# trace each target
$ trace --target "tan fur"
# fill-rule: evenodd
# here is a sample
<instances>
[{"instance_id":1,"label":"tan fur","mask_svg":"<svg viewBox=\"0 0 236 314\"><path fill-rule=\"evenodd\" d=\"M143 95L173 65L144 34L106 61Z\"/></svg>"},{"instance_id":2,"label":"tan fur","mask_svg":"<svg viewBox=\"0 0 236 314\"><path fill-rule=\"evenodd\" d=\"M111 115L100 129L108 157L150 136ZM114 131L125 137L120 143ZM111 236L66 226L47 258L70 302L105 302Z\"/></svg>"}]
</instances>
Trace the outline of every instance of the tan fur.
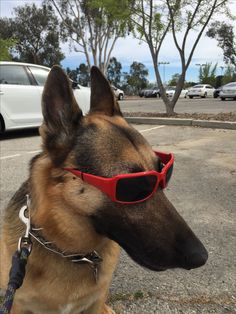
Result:
<instances>
[{"instance_id":1,"label":"tan fur","mask_svg":"<svg viewBox=\"0 0 236 314\"><path fill-rule=\"evenodd\" d=\"M52 174L55 170L47 157L41 156L32 171L32 185L36 188L32 190L33 200L31 211L32 223L45 229L43 236L48 240L52 240L62 250L85 253L94 250L98 251L103 260L99 269L99 275L97 285L90 265L75 265L54 254L47 251L35 242L27 266L27 273L23 285L16 293L13 313L26 313L30 311L34 313L85 313L100 313L98 309L104 307L101 313L113 313L103 305L119 253L119 248L117 244L97 234L89 223L86 217L86 200L82 200L75 206L73 199L73 191L77 190L81 184L81 180L71 180L72 175L68 174L68 184L55 183ZM1 265L1 287L6 289L7 279L6 275L9 271L9 261L17 246L18 239L21 235L18 226L10 226L5 224L3 229L1 245ZM94 209L101 201L95 191L90 191L93 196ZM53 269L48 270L48 265L53 265Z\"/></svg>"}]
</instances>

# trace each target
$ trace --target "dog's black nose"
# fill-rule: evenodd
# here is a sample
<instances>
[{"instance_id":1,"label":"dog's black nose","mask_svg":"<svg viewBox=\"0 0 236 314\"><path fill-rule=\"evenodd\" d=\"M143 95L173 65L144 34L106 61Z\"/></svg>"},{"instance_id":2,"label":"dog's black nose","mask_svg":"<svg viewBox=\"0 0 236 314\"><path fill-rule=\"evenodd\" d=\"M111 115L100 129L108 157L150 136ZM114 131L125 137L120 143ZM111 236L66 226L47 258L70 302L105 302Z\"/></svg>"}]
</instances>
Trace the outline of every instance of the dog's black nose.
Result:
<instances>
[{"instance_id":1,"label":"dog's black nose","mask_svg":"<svg viewBox=\"0 0 236 314\"><path fill-rule=\"evenodd\" d=\"M208 258L208 253L207 251L201 242L197 239L195 241L191 241L187 244L187 248L184 255L185 256L184 260L185 266L184 268L189 269L197 268L203 266L206 262Z\"/></svg>"}]
</instances>

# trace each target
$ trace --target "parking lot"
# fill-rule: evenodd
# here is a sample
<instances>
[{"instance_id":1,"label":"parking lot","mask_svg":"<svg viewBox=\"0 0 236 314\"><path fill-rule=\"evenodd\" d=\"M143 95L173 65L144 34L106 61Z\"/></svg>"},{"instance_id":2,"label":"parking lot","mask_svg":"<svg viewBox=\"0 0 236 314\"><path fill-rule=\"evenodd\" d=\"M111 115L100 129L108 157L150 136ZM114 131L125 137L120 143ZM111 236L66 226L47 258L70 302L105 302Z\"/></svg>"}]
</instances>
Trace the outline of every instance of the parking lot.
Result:
<instances>
[{"instance_id":1,"label":"parking lot","mask_svg":"<svg viewBox=\"0 0 236 314\"><path fill-rule=\"evenodd\" d=\"M174 270L157 273L146 270L137 265L123 252L111 286L110 301L117 314L148 314L159 313L163 314L182 313L219 313L236 313L236 266L235 262L236 250L236 232L235 225L236 215L235 211L236 205L235 193L236 189L236 130L219 130L190 127L137 125L135 126L151 144L156 149L174 153L175 157L174 173L166 193L177 209L205 245L209 253L209 259L205 267L190 271ZM0 208L2 212L9 199L23 181L27 178L29 161L40 149L40 138L35 130L10 133L3 137L0 143L1 153L0 161L1 173Z\"/></svg>"},{"instance_id":2,"label":"parking lot","mask_svg":"<svg viewBox=\"0 0 236 314\"><path fill-rule=\"evenodd\" d=\"M179 113L205 113L216 114L222 112L232 112L236 111L236 100L231 100L221 101L218 97L217 99L211 98L203 98L205 99L197 98L190 99L188 98L179 98L179 99L175 107L175 111ZM137 97L132 99L127 97L125 100L119 102L121 107L122 111L127 112L161 112L161 113L165 112L165 107L162 99L156 98L139 98Z\"/></svg>"}]
</instances>

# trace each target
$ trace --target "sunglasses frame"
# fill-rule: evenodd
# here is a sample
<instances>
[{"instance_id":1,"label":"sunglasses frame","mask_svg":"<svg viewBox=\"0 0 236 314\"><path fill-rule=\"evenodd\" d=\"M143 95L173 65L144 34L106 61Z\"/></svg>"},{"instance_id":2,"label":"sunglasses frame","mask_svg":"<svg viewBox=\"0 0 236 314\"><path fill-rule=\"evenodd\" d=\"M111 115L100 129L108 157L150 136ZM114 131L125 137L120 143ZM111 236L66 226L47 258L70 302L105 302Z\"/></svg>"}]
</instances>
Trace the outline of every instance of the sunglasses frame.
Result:
<instances>
[{"instance_id":1,"label":"sunglasses frame","mask_svg":"<svg viewBox=\"0 0 236 314\"><path fill-rule=\"evenodd\" d=\"M154 151L155 155L160 158L163 165L164 165L160 173L154 170L147 171L134 173L122 174L117 175L111 178L107 178L90 174L88 173L82 172L74 168L68 168L66 167L62 169L75 175L80 178L85 182L95 187L104 193L108 195L113 202L124 204L134 204L143 202L152 197L155 192L160 185L163 190L167 185L167 179L166 181L168 170L173 167L174 159L174 155L171 153L167 153ZM146 176L153 176L157 177L156 183L154 187L152 192L146 197L140 200L127 202L125 201L121 201L116 198L116 188L118 180L140 177L144 177Z\"/></svg>"}]
</instances>

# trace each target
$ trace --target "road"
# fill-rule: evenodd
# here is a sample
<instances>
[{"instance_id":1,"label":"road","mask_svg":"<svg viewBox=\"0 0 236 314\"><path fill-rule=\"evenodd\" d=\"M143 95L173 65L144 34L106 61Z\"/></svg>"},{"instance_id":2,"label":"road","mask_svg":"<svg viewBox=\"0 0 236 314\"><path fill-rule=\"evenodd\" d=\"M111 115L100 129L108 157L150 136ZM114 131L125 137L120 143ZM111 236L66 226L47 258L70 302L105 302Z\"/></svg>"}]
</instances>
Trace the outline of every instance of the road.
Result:
<instances>
[{"instance_id":1,"label":"road","mask_svg":"<svg viewBox=\"0 0 236 314\"><path fill-rule=\"evenodd\" d=\"M191 99L185 98L180 98L177 103L175 109L176 113L207 113L216 114L220 112L231 112L236 111L236 101L232 100L222 101L219 99L210 98L202 99L197 98ZM126 99L119 102L119 103L123 112L165 112L165 108L164 104L162 100L158 98L137 98L135 99L129 99L131 100Z\"/></svg>"},{"instance_id":2,"label":"road","mask_svg":"<svg viewBox=\"0 0 236 314\"><path fill-rule=\"evenodd\" d=\"M236 214L236 201L235 197L236 185L236 131L230 130L221 130L187 127L139 125L136 127L151 144L156 149L174 153L175 157L174 173L166 193L177 209L208 249L209 259L205 267L190 271L174 270L157 273L146 270L137 265L123 252L111 286L110 295L110 302L117 314L181 314L236 313L236 266L235 262L236 250L236 232L235 228ZM36 131L19 131L15 133L10 133L4 136L0 142L1 154L1 182L0 207L1 211L18 187L28 177L28 162L40 149L41 141Z\"/></svg>"}]
</instances>

